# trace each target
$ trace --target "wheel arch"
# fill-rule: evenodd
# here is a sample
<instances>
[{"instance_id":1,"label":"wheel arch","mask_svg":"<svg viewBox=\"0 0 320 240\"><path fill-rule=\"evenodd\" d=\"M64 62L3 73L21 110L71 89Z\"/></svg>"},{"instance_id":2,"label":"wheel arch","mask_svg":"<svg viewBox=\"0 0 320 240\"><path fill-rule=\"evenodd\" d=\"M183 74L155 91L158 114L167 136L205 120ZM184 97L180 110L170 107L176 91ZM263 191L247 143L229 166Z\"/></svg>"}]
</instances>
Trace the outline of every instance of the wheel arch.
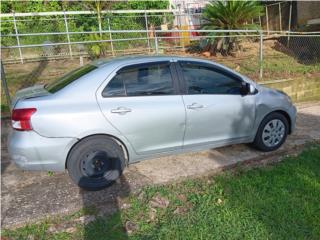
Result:
<instances>
[{"instance_id":1,"label":"wheel arch","mask_svg":"<svg viewBox=\"0 0 320 240\"><path fill-rule=\"evenodd\" d=\"M92 134L79 139L77 140L79 141L75 142L69 150L67 156L65 160L65 169L67 169L67 162L69 158L71 152L74 147L78 144L85 139L89 138L90 137L99 136L103 136L112 139L117 143L119 144L122 149L124 153L126 162L125 161L126 166L128 165L129 161L129 152L127 146L118 138L112 135L102 133L98 133L96 134Z\"/></svg>"},{"instance_id":2,"label":"wheel arch","mask_svg":"<svg viewBox=\"0 0 320 240\"><path fill-rule=\"evenodd\" d=\"M273 113L278 113L284 116L288 122L288 134L291 134L292 130L292 121L289 114L284 110L280 109L276 109L274 110L273 110L269 112L262 117L260 121L255 135L256 135L260 125L265 118L269 115Z\"/></svg>"},{"instance_id":3,"label":"wheel arch","mask_svg":"<svg viewBox=\"0 0 320 240\"><path fill-rule=\"evenodd\" d=\"M288 134L291 134L292 130L292 121L289 114L285 111L283 110L276 110L271 112L268 114L268 115L272 113L277 113L281 114L285 117L288 122Z\"/></svg>"}]
</instances>

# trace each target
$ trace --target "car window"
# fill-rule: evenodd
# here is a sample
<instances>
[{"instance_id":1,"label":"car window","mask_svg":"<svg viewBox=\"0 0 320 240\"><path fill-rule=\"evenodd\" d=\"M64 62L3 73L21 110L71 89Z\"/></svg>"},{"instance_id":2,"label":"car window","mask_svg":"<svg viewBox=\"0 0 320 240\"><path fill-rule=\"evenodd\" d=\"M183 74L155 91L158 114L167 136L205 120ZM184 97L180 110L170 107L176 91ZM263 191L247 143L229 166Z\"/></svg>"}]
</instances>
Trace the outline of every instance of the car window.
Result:
<instances>
[{"instance_id":1,"label":"car window","mask_svg":"<svg viewBox=\"0 0 320 240\"><path fill-rule=\"evenodd\" d=\"M96 69L97 69L97 67L89 64L74 70L70 72L58 79L52 83L45 85L45 88L48 92L53 93L54 93L60 90L74 81L83 76Z\"/></svg>"},{"instance_id":2,"label":"car window","mask_svg":"<svg viewBox=\"0 0 320 240\"><path fill-rule=\"evenodd\" d=\"M126 94L123 79L118 75L116 75L108 84L104 90L103 89L102 96L104 97L121 96L125 96Z\"/></svg>"},{"instance_id":3,"label":"car window","mask_svg":"<svg viewBox=\"0 0 320 240\"><path fill-rule=\"evenodd\" d=\"M173 80L171 74L170 67L169 63L154 63L156 64L137 65L139 66L126 67L118 72L116 76L111 80L103 92L103 96L120 96L124 95L124 91L127 96L137 96L160 95L167 95L174 94Z\"/></svg>"},{"instance_id":4,"label":"car window","mask_svg":"<svg viewBox=\"0 0 320 240\"><path fill-rule=\"evenodd\" d=\"M226 74L212 67L204 65L191 63L187 62L180 62L181 67L185 81L186 81L188 94L240 94L241 81L232 77L232 76Z\"/></svg>"}]
</instances>

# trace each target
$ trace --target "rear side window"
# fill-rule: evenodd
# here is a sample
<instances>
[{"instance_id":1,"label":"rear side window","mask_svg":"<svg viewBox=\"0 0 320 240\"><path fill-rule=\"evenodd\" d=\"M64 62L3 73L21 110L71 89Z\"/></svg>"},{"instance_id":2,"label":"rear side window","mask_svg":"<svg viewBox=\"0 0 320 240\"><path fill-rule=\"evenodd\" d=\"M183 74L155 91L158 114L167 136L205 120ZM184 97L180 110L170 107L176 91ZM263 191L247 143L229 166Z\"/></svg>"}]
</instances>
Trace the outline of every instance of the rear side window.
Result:
<instances>
[{"instance_id":1,"label":"rear side window","mask_svg":"<svg viewBox=\"0 0 320 240\"><path fill-rule=\"evenodd\" d=\"M139 96L162 95L169 95L174 94L174 90L173 81L172 77L169 63L157 63L153 64L140 65L127 67L120 70L117 74L109 83L104 90L102 94L104 97L113 96Z\"/></svg>"},{"instance_id":2,"label":"rear side window","mask_svg":"<svg viewBox=\"0 0 320 240\"><path fill-rule=\"evenodd\" d=\"M197 64L186 62L180 62L181 67L185 81L186 81L188 94L236 94L240 94L241 85L241 81L228 74L223 72L219 70L206 65Z\"/></svg>"},{"instance_id":3,"label":"rear side window","mask_svg":"<svg viewBox=\"0 0 320 240\"><path fill-rule=\"evenodd\" d=\"M89 64L74 70L67 74L63 76L57 80L52 83L46 85L45 88L48 92L53 93L54 93L60 90L74 81L83 76L96 69L97 69L97 67Z\"/></svg>"},{"instance_id":4,"label":"rear side window","mask_svg":"<svg viewBox=\"0 0 320 240\"><path fill-rule=\"evenodd\" d=\"M125 96L126 94L126 93L123 80L121 76L122 75L116 75L108 84L104 90L103 91L102 96L104 97L121 96Z\"/></svg>"}]
</instances>

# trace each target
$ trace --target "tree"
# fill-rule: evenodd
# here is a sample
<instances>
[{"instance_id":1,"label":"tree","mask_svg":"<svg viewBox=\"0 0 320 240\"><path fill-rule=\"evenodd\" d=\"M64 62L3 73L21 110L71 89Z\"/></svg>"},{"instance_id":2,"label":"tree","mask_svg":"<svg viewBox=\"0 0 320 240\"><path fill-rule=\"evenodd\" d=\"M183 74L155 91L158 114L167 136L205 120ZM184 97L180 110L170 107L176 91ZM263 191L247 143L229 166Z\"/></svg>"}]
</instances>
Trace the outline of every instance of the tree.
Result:
<instances>
[{"instance_id":1,"label":"tree","mask_svg":"<svg viewBox=\"0 0 320 240\"><path fill-rule=\"evenodd\" d=\"M114 3L109 1L94 0L94 1L89 2L85 2L84 5L87 9L93 11L97 13L98 19L99 29L102 29L102 26L101 13L103 10L107 10L109 11ZM102 35L100 32L100 37L102 37Z\"/></svg>"},{"instance_id":2,"label":"tree","mask_svg":"<svg viewBox=\"0 0 320 240\"><path fill-rule=\"evenodd\" d=\"M22 12L39 12L62 11L78 11L89 10L96 14L83 14L67 15L68 28L69 32L88 32L93 31L97 33L85 34L80 33L69 35L72 42L93 41L84 45L92 57L100 57L108 54L111 49L111 43L107 42L110 38L109 32L100 32L99 30L108 30L110 25L111 30L145 30L146 24L143 13L136 13L114 14L109 10L132 10L165 9L169 7L169 0L153 1L138 1L134 0L122 1L107 1L101 0L81 1L59 0L60 1L43 0L17 1L12 0L8 1L2 1L1 5L1 13ZM22 33L55 32L65 32L65 25L63 16L59 15L49 16L40 16L36 15L31 17L19 17L18 19L24 21L17 21L18 31ZM123 50L127 48L133 48L145 46L147 40L141 39L146 37L146 33L140 32L135 32L131 33L112 33L113 40L124 38L139 38L142 40L126 41L113 41L114 50ZM45 41L58 42L67 42L66 35L50 35L21 37L22 44L39 44ZM164 13L160 14L148 14L148 24L159 26L164 22L171 22L174 17L172 13ZM13 21L3 21L1 27L1 35L14 34ZM16 38L3 36L0 44L8 46L16 45ZM83 44L73 45L73 48L79 47L83 50ZM8 18L2 20L13 20L9 16ZM102 40L106 42L99 42Z\"/></svg>"},{"instance_id":3,"label":"tree","mask_svg":"<svg viewBox=\"0 0 320 240\"><path fill-rule=\"evenodd\" d=\"M231 0L227 1L221 0L216 1L211 1L205 8L203 14L203 18L205 22L202 26L202 29L213 30L230 30L253 29L258 29L257 25L251 23L252 19L259 17L259 15L262 15L263 7L256 1L241 1ZM234 37L218 37L222 34L211 34L212 39L208 41L208 50L212 53L220 52L223 55L229 55L233 50L237 49L238 45L237 39ZM227 31L226 33L221 33L226 36L231 34ZM235 33L231 33L234 35Z\"/></svg>"},{"instance_id":4,"label":"tree","mask_svg":"<svg viewBox=\"0 0 320 240\"><path fill-rule=\"evenodd\" d=\"M102 11L105 10L109 11L114 3L109 1L95 0L93 1L85 2L84 5L88 10L94 11L97 15L98 24L99 28L99 31L103 29L102 26ZM90 52L92 56L96 57L105 56L107 52L107 49L109 44L100 42L93 45L89 46L89 52ZM90 36L90 40L96 41L99 40L103 40L103 35L100 31L99 33L99 37L96 33Z\"/></svg>"}]
</instances>

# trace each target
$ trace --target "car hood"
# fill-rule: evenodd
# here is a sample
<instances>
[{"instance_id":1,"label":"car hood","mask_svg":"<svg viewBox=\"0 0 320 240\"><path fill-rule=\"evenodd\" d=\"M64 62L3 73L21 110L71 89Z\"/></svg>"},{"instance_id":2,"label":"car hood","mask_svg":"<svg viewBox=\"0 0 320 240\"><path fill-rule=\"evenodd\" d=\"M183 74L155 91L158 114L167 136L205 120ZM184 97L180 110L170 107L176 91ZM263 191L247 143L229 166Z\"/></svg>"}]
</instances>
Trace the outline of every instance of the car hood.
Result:
<instances>
[{"instance_id":1,"label":"car hood","mask_svg":"<svg viewBox=\"0 0 320 240\"><path fill-rule=\"evenodd\" d=\"M19 100L31 98L45 96L50 94L44 87L44 85L34 85L34 86L22 89L16 92L12 102L12 108L14 107Z\"/></svg>"}]
</instances>

